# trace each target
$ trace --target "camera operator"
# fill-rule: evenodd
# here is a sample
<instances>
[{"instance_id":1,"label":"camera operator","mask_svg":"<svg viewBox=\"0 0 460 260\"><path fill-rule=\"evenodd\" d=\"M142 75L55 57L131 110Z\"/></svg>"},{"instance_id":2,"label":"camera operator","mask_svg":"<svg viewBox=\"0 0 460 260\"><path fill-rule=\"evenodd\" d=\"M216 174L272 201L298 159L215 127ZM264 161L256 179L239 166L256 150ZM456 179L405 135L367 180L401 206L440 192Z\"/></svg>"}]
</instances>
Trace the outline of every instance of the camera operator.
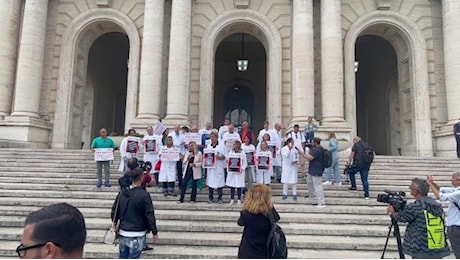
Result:
<instances>
[{"instance_id":1,"label":"camera operator","mask_svg":"<svg viewBox=\"0 0 460 260\"><path fill-rule=\"evenodd\" d=\"M405 209L399 212L395 212L395 209L390 205L387 209L388 214L398 222L408 223L405 233L402 247L404 254L409 255L413 258L434 259L442 258L450 254L450 250L446 240L444 229L444 213L441 205L431 198L427 196L429 189L428 183L424 180L418 178L414 178L409 186L411 195L417 200L413 203L409 204Z\"/></svg>"},{"instance_id":2,"label":"camera operator","mask_svg":"<svg viewBox=\"0 0 460 260\"><path fill-rule=\"evenodd\" d=\"M433 176L429 175L427 180L435 196L442 201L449 201L449 204L447 214L447 233L455 256L458 260L460 257L460 206L459 208L460 200L460 172L455 172L451 178L451 182L454 187L439 187L434 181Z\"/></svg>"}]
</instances>

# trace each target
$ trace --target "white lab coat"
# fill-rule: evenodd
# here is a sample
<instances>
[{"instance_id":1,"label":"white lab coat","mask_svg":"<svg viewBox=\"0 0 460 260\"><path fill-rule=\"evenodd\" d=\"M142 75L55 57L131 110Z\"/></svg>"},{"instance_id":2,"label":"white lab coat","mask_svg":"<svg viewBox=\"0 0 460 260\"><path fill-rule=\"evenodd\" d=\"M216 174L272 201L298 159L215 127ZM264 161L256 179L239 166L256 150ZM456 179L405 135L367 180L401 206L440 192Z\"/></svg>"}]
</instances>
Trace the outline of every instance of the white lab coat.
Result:
<instances>
[{"instance_id":1,"label":"white lab coat","mask_svg":"<svg viewBox=\"0 0 460 260\"><path fill-rule=\"evenodd\" d=\"M143 139L144 143L147 140L155 140L156 142L156 152L146 152L145 149L145 145L143 145L144 153L143 159L145 163L146 162L148 161L152 163L152 171L159 158L159 153L161 149L162 145L162 137L159 135L153 134L152 136L146 135Z\"/></svg>"},{"instance_id":2,"label":"white lab coat","mask_svg":"<svg viewBox=\"0 0 460 260\"><path fill-rule=\"evenodd\" d=\"M271 177L273 170L273 165L272 167L273 160L272 153L269 150L265 151L258 151L256 155L256 160L259 160L259 157L262 156L269 156L270 166L268 170L256 169L256 178L254 179L255 183L266 184L270 184L271 182Z\"/></svg>"},{"instance_id":3,"label":"white lab coat","mask_svg":"<svg viewBox=\"0 0 460 260\"><path fill-rule=\"evenodd\" d=\"M253 144L249 144L247 147L244 143L242 145L242 149L244 153L254 152L254 158L255 156L255 148ZM249 168L250 171L252 175L252 179L255 181L256 178L255 173L255 165L251 165L250 167L249 162L247 168Z\"/></svg>"},{"instance_id":4,"label":"white lab coat","mask_svg":"<svg viewBox=\"0 0 460 260\"><path fill-rule=\"evenodd\" d=\"M176 181L177 171L177 162L175 161L162 161L161 164L159 175L159 182L174 182ZM160 159L161 161L161 150L159 155ZM167 146L163 147L164 148Z\"/></svg>"},{"instance_id":5,"label":"white lab coat","mask_svg":"<svg viewBox=\"0 0 460 260\"><path fill-rule=\"evenodd\" d=\"M225 159L219 160L221 159L217 159L216 166L215 168L208 168L207 170L206 183L208 187L213 188L220 188L225 186L225 178L224 169L226 166ZM207 148L216 150L216 154L224 155L225 153L223 145L219 145L219 143L214 149L211 144L209 144L205 147Z\"/></svg>"},{"instance_id":6,"label":"white lab coat","mask_svg":"<svg viewBox=\"0 0 460 260\"><path fill-rule=\"evenodd\" d=\"M239 154L241 159L241 170L239 173L230 171L227 168L228 173L226 183L227 186L235 188L240 188L245 187L245 170L247 166L247 161L246 156L244 152L239 152L241 153L236 153L234 154ZM229 158L229 155L227 153L226 160L230 159Z\"/></svg>"},{"instance_id":7,"label":"white lab coat","mask_svg":"<svg viewBox=\"0 0 460 260\"><path fill-rule=\"evenodd\" d=\"M299 155L297 151L294 147L290 150L287 145L281 149L282 161L282 166L281 183L292 184L297 184L298 180L298 165ZM297 162L294 165L293 162Z\"/></svg>"}]
</instances>

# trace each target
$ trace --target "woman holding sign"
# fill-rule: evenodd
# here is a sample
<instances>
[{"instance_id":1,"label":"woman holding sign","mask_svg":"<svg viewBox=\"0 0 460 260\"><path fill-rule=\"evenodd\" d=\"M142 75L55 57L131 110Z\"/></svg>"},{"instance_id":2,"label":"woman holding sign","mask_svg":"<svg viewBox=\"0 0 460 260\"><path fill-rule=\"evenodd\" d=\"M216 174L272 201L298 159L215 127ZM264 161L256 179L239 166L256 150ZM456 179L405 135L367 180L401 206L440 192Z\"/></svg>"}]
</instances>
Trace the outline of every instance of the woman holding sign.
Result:
<instances>
[{"instance_id":1,"label":"woman holding sign","mask_svg":"<svg viewBox=\"0 0 460 260\"><path fill-rule=\"evenodd\" d=\"M250 189L255 179L255 148L249 135L246 135L244 139L244 143L242 145L242 149L246 156L248 166L245 170L245 179L247 183L246 189Z\"/></svg>"},{"instance_id":2,"label":"woman holding sign","mask_svg":"<svg viewBox=\"0 0 460 260\"><path fill-rule=\"evenodd\" d=\"M225 180L224 167L226 167L225 162L225 147L218 142L218 131L211 131L210 137L211 143L206 146L203 153L203 167L207 169L206 182L209 189L209 204L213 203L214 195L214 189L218 188L217 189L218 195L218 203L221 204L223 203L222 199L223 191L222 189L225 185Z\"/></svg>"},{"instance_id":3,"label":"woman holding sign","mask_svg":"<svg viewBox=\"0 0 460 260\"><path fill-rule=\"evenodd\" d=\"M294 145L294 141L292 138L288 138L285 145L281 151L283 167L282 168L281 183L283 183L283 192L282 199L285 200L287 199L288 185L291 185L292 187L293 200L296 201L297 199L297 193L298 171L298 167L299 155L297 150Z\"/></svg>"},{"instance_id":4,"label":"woman holding sign","mask_svg":"<svg viewBox=\"0 0 460 260\"><path fill-rule=\"evenodd\" d=\"M245 177L244 172L247 166L247 162L245 153L241 150L241 141L235 141L233 145L233 150L227 154L227 168L228 174L226 182L226 185L231 188L231 198L230 205L234 205L235 187L237 191L238 200L236 204L241 205L242 189L245 185Z\"/></svg>"},{"instance_id":5,"label":"woman holding sign","mask_svg":"<svg viewBox=\"0 0 460 260\"><path fill-rule=\"evenodd\" d=\"M273 158L272 153L269 149L266 141L262 141L260 144L260 151L257 152L256 157L256 177L255 182L259 184L265 184L269 185L271 182L272 166L272 162Z\"/></svg>"},{"instance_id":6,"label":"woman holding sign","mask_svg":"<svg viewBox=\"0 0 460 260\"><path fill-rule=\"evenodd\" d=\"M201 173L202 155L199 151L195 142L190 142L188 145L188 151L185 155L183 161L183 171L182 175L183 179L180 198L178 203L183 203L184 201L185 194L189 180L192 180L192 184L191 201L193 204L196 201L197 185L198 180L201 179Z\"/></svg>"},{"instance_id":7,"label":"woman holding sign","mask_svg":"<svg viewBox=\"0 0 460 260\"><path fill-rule=\"evenodd\" d=\"M159 157L161 161L161 164L159 176L159 181L163 183L163 188L164 196L172 195L176 196L174 190L174 186L176 179L176 170L177 172L176 164L179 159L179 149L173 147L173 140L171 136L168 136L166 146L162 147Z\"/></svg>"}]
</instances>

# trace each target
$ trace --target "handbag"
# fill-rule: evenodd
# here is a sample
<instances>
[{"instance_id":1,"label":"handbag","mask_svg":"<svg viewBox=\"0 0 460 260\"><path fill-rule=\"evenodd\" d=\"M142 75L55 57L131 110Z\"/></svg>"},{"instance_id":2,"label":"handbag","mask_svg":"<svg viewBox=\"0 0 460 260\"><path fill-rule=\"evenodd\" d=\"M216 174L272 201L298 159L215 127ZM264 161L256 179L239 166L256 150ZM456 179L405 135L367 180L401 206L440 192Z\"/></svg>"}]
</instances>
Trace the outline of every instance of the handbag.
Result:
<instances>
[{"instance_id":1,"label":"handbag","mask_svg":"<svg viewBox=\"0 0 460 260\"><path fill-rule=\"evenodd\" d=\"M119 227L120 219L118 219L113 221L110 227L106 232L104 238L104 243L107 244L114 245L118 244L119 232ZM118 209L121 193L119 193L115 209L114 218L115 220L118 212Z\"/></svg>"}]
</instances>

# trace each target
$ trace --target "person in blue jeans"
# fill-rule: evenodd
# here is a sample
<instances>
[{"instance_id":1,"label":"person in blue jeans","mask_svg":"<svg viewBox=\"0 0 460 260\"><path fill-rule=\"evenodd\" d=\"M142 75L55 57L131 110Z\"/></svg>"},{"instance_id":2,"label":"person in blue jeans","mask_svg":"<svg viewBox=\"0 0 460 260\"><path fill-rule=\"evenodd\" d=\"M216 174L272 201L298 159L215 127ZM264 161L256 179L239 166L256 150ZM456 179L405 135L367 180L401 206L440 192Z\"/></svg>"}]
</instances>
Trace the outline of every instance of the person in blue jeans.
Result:
<instances>
[{"instance_id":1,"label":"person in blue jeans","mask_svg":"<svg viewBox=\"0 0 460 260\"><path fill-rule=\"evenodd\" d=\"M334 181L335 185L341 185L341 178L339 170L338 153L338 142L337 140L334 132L329 132L328 134L329 144L328 149L332 154L332 162L330 167L325 169L326 177L326 181L322 184L325 185L331 185L332 183L331 178L331 174L333 171L334 175Z\"/></svg>"},{"instance_id":2,"label":"person in blue jeans","mask_svg":"<svg viewBox=\"0 0 460 260\"><path fill-rule=\"evenodd\" d=\"M347 171L350 177L351 187L348 189L352 191L357 191L356 184L355 174L359 172L360 174L364 192L364 198L369 200L369 186L368 179L369 169L372 163L365 163L363 159L364 150L369 149L373 149L369 145L358 136L353 139L353 144L352 151L349 157L348 164L351 165L350 169Z\"/></svg>"}]
</instances>

